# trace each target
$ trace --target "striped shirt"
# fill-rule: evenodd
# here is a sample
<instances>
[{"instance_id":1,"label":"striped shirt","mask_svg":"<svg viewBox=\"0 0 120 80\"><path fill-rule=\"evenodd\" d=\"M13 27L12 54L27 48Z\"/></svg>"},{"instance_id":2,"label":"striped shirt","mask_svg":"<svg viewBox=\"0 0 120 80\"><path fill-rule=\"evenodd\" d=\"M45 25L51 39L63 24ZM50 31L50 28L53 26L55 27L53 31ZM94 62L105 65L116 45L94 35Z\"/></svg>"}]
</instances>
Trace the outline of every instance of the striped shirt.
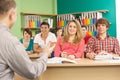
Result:
<instances>
[{"instance_id":1,"label":"striped shirt","mask_svg":"<svg viewBox=\"0 0 120 80\"><path fill-rule=\"evenodd\" d=\"M46 66L47 58L48 58L47 54L42 54L40 58L33 62L30 60L28 56L26 50L25 52L25 47L23 47L23 46L16 37L13 36L10 31L9 28L1 24L0 25L0 80L14 80L14 72L18 73L20 75L30 79L31 80L32 80L37 77L43 72L46 70Z\"/></svg>"},{"instance_id":2,"label":"striped shirt","mask_svg":"<svg viewBox=\"0 0 120 80\"><path fill-rule=\"evenodd\" d=\"M92 53L90 52L98 53L102 51L105 51L109 53L114 53L119 54L120 53L120 49L118 40L116 38L110 37L108 34L107 37L104 39L102 39L98 36L90 38L87 45L86 50L87 53Z\"/></svg>"}]
</instances>

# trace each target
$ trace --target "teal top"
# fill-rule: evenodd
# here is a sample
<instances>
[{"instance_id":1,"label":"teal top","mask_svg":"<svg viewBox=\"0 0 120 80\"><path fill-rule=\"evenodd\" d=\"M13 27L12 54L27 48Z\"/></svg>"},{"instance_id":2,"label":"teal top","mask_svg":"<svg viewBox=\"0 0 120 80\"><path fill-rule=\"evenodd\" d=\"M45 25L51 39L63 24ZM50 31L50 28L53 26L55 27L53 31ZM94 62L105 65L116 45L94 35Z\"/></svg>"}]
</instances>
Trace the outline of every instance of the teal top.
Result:
<instances>
[{"instance_id":1,"label":"teal top","mask_svg":"<svg viewBox=\"0 0 120 80\"><path fill-rule=\"evenodd\" d=\"M33 50L33 39L30 39L30 41L28 47L27 46L26 51L30 51ZM20 41L23 45L23 37L21 40L20 38Z\"/></svg>"}]
</instances>

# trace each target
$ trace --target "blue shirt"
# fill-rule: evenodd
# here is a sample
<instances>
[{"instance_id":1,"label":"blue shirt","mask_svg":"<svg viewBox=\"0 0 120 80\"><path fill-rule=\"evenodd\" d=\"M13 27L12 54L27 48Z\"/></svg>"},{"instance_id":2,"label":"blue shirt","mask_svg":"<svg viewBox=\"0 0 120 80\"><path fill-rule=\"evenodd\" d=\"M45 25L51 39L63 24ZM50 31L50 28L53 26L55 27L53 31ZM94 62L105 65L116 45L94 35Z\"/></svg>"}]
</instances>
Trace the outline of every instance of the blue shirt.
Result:
<instances>
[{"instance_id":1,"label":"blue shirt","mask_svg":"<svg viewBox=\"0 0 120 80\"><path fill-rule=\"evenodd\" d=\"M27 46L26 51L30 51L33 50L33 39L30 39L30 41L28 47ZM23 37L21 40L20 38L20 41L23 45Z\"/></svg>"}]
</instances>

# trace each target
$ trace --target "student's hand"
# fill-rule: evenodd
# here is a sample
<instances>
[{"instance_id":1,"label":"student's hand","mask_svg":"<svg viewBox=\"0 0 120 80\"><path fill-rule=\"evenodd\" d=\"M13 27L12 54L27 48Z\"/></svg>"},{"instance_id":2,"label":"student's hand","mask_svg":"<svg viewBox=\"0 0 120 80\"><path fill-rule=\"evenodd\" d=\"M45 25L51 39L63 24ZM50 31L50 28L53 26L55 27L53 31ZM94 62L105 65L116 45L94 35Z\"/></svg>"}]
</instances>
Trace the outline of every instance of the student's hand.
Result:
<instances>
[{"instance_id":1,"label":"student's hand","mask_svg":"<svg viewBox=\"0 0 120 80\"><path fill-rule=\"evenodd\" d=\"M43 49L43 53L47 54L49 57L54 49L55 45L56 44L53 45L49 44L46 46L47 47Z\"/></svg>"},{"instance_id":2,"label":"student's hand","mask_svg":"<svg viewBox=\"0 0 120 80\"><path fill-rule=\"evenodd\" d=\"M67 58L67 52L61 52L61 57L66 58Z\"/></svg>"},{"instance_id":3,"label":"student's hand","mask_svg":"<svg viewBox=\"0 0 120 80\"><path fill-rule=\"evenodd\" d=\"M94 59L96 55L94 52L90 52L92 53L86 53L86 57L90 59Z\"/></svg>"},{"instance_id":4,"label":"student's hand","mask_svg":"<svg viewBox=\"0 0 120 80\"><path fill-rule=\"evenodd\" d=\"M73 59L71 60L75 59L75 56L74 55L70 55L66 58Z\"/></svg>"},{"instance_id":5,"label":"student's hand","mask_svg":"<svg viewBox=\"0 0 120 80\"><path fill-rule=\"evenodd\" d=\"M117 55L120 56L120 52L119 51Z\"/></svg>"},{"instance_id":6,"label":"student's hand","mask_svg":"<svg viewBox=\"0 0 120 80\"><path fill-rule=\"evenodd\" d=\"M97 54L99 55L105 55L110 54L105 51L102 51Z\"/></svg>"},{"instance_id":7,"label":"student's hand","mask_svg":"<svg viewBox=\"0 0 120 80\"><path fill-rule=\"evenodd\" d=\"M56 42L50 42L52 41L49 42L50 46L56 45Z\"/></svg>"},{"instance_id":8,"label":"student's hand","mask_svg":"<svg viewBox=\"0 0 120 80\"><path fill-rule=\"evenodd\" d=\"M28 55L33 54L33 51L27 51Z\"/></svg>"}]
</instances>

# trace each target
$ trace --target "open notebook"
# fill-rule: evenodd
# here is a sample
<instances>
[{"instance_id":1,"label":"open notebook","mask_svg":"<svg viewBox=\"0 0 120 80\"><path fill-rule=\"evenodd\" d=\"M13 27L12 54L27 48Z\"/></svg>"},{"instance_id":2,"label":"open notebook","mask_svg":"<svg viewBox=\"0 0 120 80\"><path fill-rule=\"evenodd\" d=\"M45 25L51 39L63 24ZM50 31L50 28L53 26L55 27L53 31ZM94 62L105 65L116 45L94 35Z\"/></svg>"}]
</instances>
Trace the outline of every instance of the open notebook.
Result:
<instances>
[{"instance_id":1,"label":"open notebook","mask_svg":"<svg viewBox=\"0 0 120 80\"><path fill-rule=\"evenodd\" d=\"M94 60L120 60L120 57L118 55L117 57L110 54L106 54L104 55L99 55L95 56Z\"/></svg>"},{"instance_id":2,"label":"open notebook","mask_svg":"<svg viewBox=\"0 0 120 80\"><path fill-rule=\"evenodd\" d=\"M47 63L50 64L62 63L66 62L64 63L78 63L74 60L73 60L65 58L57 57L52 58L48 59Z\"/></svg>"}]
</instances>

